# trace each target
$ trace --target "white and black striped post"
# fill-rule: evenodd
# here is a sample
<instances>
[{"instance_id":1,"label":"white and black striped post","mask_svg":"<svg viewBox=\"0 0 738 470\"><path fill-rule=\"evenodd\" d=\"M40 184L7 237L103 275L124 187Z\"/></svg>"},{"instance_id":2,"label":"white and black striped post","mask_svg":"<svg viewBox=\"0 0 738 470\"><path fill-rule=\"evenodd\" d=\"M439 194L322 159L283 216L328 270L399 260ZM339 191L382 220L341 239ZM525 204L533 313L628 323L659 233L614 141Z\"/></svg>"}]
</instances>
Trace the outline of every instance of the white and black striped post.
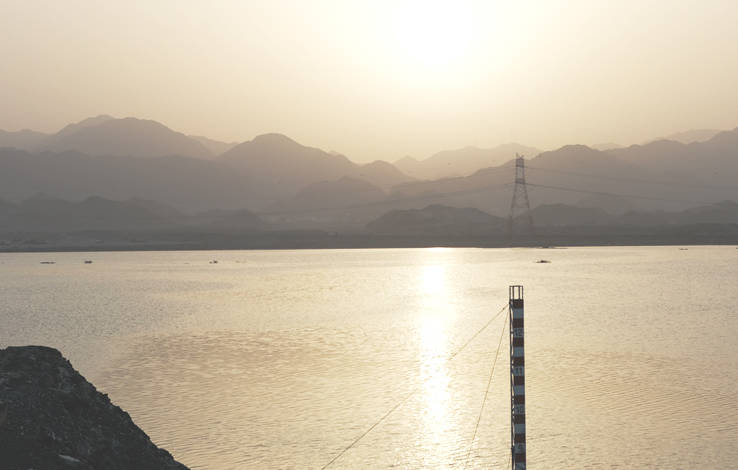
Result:
<instances>
[{"instance_id":1,"label":"white and black striped post","mask_svg":"<svg viewBox=\"0 0 738 470\"><path fill-rule=\"evenodd\" d=\"M526 470L525 402L525 370L524 347L524 313L523 286L515 285L509 287L510 347L511 397L511 457L513 470Z\"/></svg>"}]
</instances>

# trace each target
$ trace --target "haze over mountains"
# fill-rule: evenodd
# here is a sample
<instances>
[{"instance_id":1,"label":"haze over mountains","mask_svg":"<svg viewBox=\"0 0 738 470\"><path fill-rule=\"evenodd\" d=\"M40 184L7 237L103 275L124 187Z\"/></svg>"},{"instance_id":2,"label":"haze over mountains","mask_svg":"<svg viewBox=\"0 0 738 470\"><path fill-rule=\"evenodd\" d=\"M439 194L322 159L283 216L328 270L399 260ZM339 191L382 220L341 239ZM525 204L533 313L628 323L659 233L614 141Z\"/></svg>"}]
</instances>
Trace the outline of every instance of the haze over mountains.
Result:
<instances>
[{"instance_id":1,"label":"haze over mountains","mask_svg":"<svg viewBox=\"0 0 738 470\"><path fill-rule=\"evenodd\" d=\"M42 194L38 194L19 203L0 201L0 226L6 231L19 231L42 232L112 230L124 231L177 230L208 229L241 230L258 231L266 228L265 222L256 215L245 210L235 211L208 211L192 215L186 215L168 206L152 201L134 198L123 201L118 201L92 196L78 202L68 201Z\"/></svg>"},{"instance_id":2,"label":"haze over mountains","mask_svg":"<svg viewBox=\"0 0 738 470\"><path fill-rule=\"evenodd\" d=\"M676 134L688 143L666 140L600 151L579 144L544 152L518 144L508 144L489 149L470 147L437 153L422 161L404 158L393 164L381 160L361 165L340 154L306 146L280 134L265 134L238 145L182 134L154 121L101 115L68 125L53 136L32 131L0 132L0 199L14 205L40 194L89 205L100 198L113 201L146 200L167 206L187 217L208 212L212 222L242 210L261 213L260 223L293 229L362 230L366 224L393 210L417 210L436 205L476 209L492 216L505 217L509 209L516 153L525 154L530 197L535 217L546 220L546 213L536 214L537 206L562 204L589 210L588 215L570 209L590 225L635 211L678 211L738 198L738 128L709 136L713 131L705 130ZM128 212L110 209L132 225L153 226L141 215L137 224ZM5 227L21 228L23 218L14 217L12 224L5 218ZM79 226L59 223L59 228Z\"/></svg>"},{"instance_id":3,"label":"haze over mountains","mask_svg":"<svg viewBox=\"0 0 738 470\"><path fill-rule=\"evenodd\" d=\"M471 146L459 149L442 151L422 160L417 160L408 156L396 161L394 165L407 174L422 179L435 179L469 175L482 168L497 166L504 164L519 154L529 157L533 157L541 152L540 150L515 143L501 145L488 149L484 149Z\"/></svg>"},{"instance_id":4,"label":"haze over mountains","mask_svg":"<svg viewBox=\"0 0 738 470\"><path fill-rule=\"evenodd\" d=\"M107 115L100 115L66 126L54 135L24 132L0 134L0 146L14 147L24 150L57 152L74 151L91 155L147 157L175 155L202 158L212 157L212 152L202 142L174 131L155 121L132 118L116 119ZM27 136L24 140L23 135Z\"/></svg>"},{"instance_id":5,"label":"haze over mountains","mask_svg":"<svg viewBox=\"0 0 738 470\"><path fill-rule=\"evenodd\" d=\"M172 130L157 122L132 118L118 119L103 115L72 124L53 135L27 132L3 133L0 146L7 147L0 152L2 163L0 197L18 201L40 192L70 199L80 199L90 196L100 196L120 200L138 196L169 204L187 212L218 209L254 208L264 210L284 201L289 201L309 185L349 177L363 180L386 190L399 183L413 180L388 163L380 161L362 165L354 163L344 156L304 146L280 134L267 134L237 145L219 142L201 137L190 137ZM225 150L221 155L213 154L218 149Z\"/></svg>"},{"instance_id":6,"label":"haze over mountains","mask_svg":"<svg viewBox=\"0 0 738 470\"><path fill-rule=\"evenodd\" d=\"M599 208L570 206L563 204L544 204L536 207L531 212L538 228L569 227L666 226L704 224L738 224L738 202L724 201L719 203L696 207L681 211L631 212L621 215L613 215ZM367 230L372 233L383 235L402 236L440 235L453 236L504 235L507 229L507 219L491 215L477 209L453 207L435 204L421 209L393 210L367 224ZM521 214L514 223L523 225L527 214Z\"/></svg>"},{"instance_id":7,"label":"haze over mountains","mask_svg":"<svg viewBox=\"0 0 738 470\"><path fill-rule=\"evenodd\" d=\"M715 129L693 129L674 133L660 138L654 139L654 141L663 140L669 140L685 144L689 144L695 142L703 142L709 140L719 133L721 132L721 130Z\"/></svg>"},{"instance_id":8,"label":"haze over mountains","mask_svg":"<svg viewBox=\"0 0 738 470\"><path fill-rule=\"evenodd\" d=\"M598 151L582 145L568 145L554 151L544 152L526 162L530 197L533 207L542 203L561 203L597 207L616 212L638 209L655 210L659 209L678 210L705 203L738 199L738 129L719 133L709 141L686 144L670 141L660 141L605 151ZM394 188L395 197L422 197L429 203L439 202L437 194L453 194L444 203L452 202L456 205L476 207L494 214L505 214L508 208L514 169L511 162L505 165L481 170L469 176L403 184Z\"/></svg>"}]
</instances>

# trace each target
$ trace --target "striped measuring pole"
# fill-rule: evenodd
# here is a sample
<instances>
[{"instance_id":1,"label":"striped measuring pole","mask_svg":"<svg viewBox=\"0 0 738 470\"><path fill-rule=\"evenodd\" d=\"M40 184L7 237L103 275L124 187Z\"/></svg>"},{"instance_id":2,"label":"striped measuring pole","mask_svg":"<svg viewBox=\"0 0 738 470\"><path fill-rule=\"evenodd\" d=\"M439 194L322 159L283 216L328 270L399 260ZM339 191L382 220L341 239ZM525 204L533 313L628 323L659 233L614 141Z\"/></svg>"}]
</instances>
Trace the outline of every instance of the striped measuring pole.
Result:
<instances>
[{"instance_id":1,"label":"striped measuring pole","mask_svg":"<svg viewBox=\"0 0 738 470\"><path fill-rule=\"evenodd\" d=\"M524 347L524 311L523 286L515 285L509 287L510 349L511 402L511 457L513 470L526 470L525 402L525 370Z\"/></svg>"}]
</instances>

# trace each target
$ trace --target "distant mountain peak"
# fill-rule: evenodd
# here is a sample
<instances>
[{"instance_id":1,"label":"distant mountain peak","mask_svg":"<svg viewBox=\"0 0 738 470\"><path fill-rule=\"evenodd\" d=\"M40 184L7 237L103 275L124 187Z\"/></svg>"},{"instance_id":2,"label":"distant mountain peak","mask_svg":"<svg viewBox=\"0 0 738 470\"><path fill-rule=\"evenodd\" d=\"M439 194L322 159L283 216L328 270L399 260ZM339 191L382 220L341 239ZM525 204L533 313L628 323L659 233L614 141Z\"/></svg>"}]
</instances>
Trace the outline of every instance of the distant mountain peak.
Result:
<instances>
[{"instance_id":1,"label":"distant mountain peak","mask_svg":"<svg viewBox=\"0 0 738 470\"><path fill-rule=\"evenodd\" d=\"M72 134L84 128L93 127L108 121L116 119L110 115L104 114L96 116L87 118L82 120L78 122L69 124L57 132L56 136L64 136Z\"/></svg>"},{"instance_id":2,"label":"distant mountain peak","mask_svg":"<svg viewBox=\"0 0 738 470\"><path fill-rule=\"evenodd\" d=\"M692 129L678 132L653 140L667 140L677 142L684 144L688 144L696 142L704 142L711 139L722 131L715 129ZM647 144L654 141L646 142Z\"/></svg>"},{"instance_id":3,"label":"distant mountain peak","mask_svg":"<svg viewBox=\"0 0 738 470\"><path fill-rule=\"evenodd\" d=\"M119 156L152 157L176 155L203 158L211 156L211 152L200 142L174 130L157 121L130 117L117 119L107 115L101 115L67 126L44 142L45 149L60 152L71 150L95 156Z\"/></svg>"},{"instance_id":4,"label":"distant mountain peak","mask_svg":"<svg viewBox=\"0 0 738 470\"><path fill-rule=\"evenodd\" d=\"M440 204L432 204L420 209L397 209L391 210L366 225L366 229L372 233L388 235L418 235L439 234L450 235L489 234L500 230L504 225L504 219L493 216L476 208L470 207L456 207Z\"/></svg>"},{"instance_id":5,"label":"distant mountain peak","mask_svg":"<svg viewBox=\"0 0 738 470\"><path fill-rule=\"evenodd\" d=\"M370 167L379 167L390 168L394 168L394 166L390 163L386 161L382 160L374 160L374 161L367 163L366 163L361 166L365 168Z\"/></svg>"},{"instance_id":6,"label":"distant mountain peak","mask_svg":"<svg viewBox=\"0 0 738 470\"><path fill-rule=\"evenodd\" d=\"M256 143L281 144L286 144L303 146L297 142L289 137L283 134L279 133L265 133L257 136L253 138L251 142Z\"/></svg>"},{"instance_id":7,"label":"distant mountain peak","mask_svg":"<svg viewBox=\"0 0 738 470\"><path fill-rule=\"evenodd\" d=\"M603 151L624 148L624 146L623 145L612 142L602 142L604 143L599 143L590 145L588 146L596 150Z\"/></svg>"},{"instance_id":8,"label":"distant mountain peak","mask_svg":"<svg viewBox=\"0 0 738 470\"><path fill-rule=\"evenodd\" d=\"M531 157L538 155L540 151L532 147L528 147L515 143L506 143L490 148L481 148L474 146L466 146L462 148L440 151L421 161L408 157L402 158L395 163L399 169L409 175L417 178L430 179L464 176L470 175L481 169L498 166L510 161L518 153Z\"/></svg>"},{"instance_id":9,"label":"distant mountain peak","mask_svg":"<svg viewBox=\"0 0 738 470\"><path fill-rule=\"evenodd\" d=\"M568 144L561 147L558 151L562 151L580 153L584 153L599 152L599 151L588 146L583 144Z\"/></svg>"}]
</instances>

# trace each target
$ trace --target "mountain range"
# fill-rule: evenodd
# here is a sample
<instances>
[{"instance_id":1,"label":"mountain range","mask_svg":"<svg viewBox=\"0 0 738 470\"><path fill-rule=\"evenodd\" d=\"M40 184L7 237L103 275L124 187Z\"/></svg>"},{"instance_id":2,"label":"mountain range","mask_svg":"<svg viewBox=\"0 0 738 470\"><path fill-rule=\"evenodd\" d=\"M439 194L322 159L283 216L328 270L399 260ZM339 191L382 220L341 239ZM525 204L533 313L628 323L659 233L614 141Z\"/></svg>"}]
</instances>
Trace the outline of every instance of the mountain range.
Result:
<instances>
[{"instance_id":1,"label":"mountain range","mask_svg":"<svg viewBox=\"0 0 738 470\"><path fill-rule=\"evenodd\" d=\"M176 155L197 158L207 158L215 155L202 141L172 130L162 124L155 121L132 118L117 119L107 115L99 115L66 126L54 134L46 134L27 130L16 132L0 131L0 147L11 147L32 152L42 151L56 153L71 151L100 156L120 156L143 157L168 156Z\"/></svg>"},{"instance_id":2,"label":"mountain range","mask_svg":"<svg viewBox=\"0 0 738 470\"><path fill-rule=\"evenodd\" d=\"M709 224L738 224L738 203L731 201L724 201L717 203L674 212L631 212L621 215L614 215L597 208L586 208L561 204L545 204L537 207L531 211L537 229L544 229L548 227L580 227L665 226ZM507 226L507 220L473 208L460 208L434 204L421 209L393 210L368 223L365 229L369 232L380 235L405 236L437 235L452 236L471 236L501 234L505 233ZM519 219L527 218L527 214L522 214Z\"/></svg>"},{"instance_id":3,"label":"mountain range","mask_svg":"<svg viewBox=\"0 0 738 470\"><path fill-rule=\"evenodd\" d=\"M395 166L405 173L417 178L430 180L450 177L467 176L482 168L498 166L507 162L519 154L529 157L537 156L541 151L535 148L515 143L510 143L497 146L493 148L485 149L470 146L459 149L442 151L422 160L418 160L408 156L394 162Z\"/></svg>"},{"instance_id":4,"label":"mountain range","mask_svg":"<svg viewBox=\"0 0 738 470\"><path fill-rule=\"evenodd\" d=\"M266 134L236 145L178 133L157 122L132 118L118 119L103 115L69 125L52 135L24 131L0 134L0 178L0 197L18 201L40 192L73 200L96 196L119 200L134 197L141 197L163 202L186 212L221 209L251 208L265 210L287 204L310 185L348 178L359 179L386 190L399 183L414 180L389 163L381 161L358 165L342 155L304 146L281 134ZM223 150L223 154L213 155L216 150Z\"/></svg>"},{"instance_id":5,"label":"mountain range","mask_svg":"<svg viewBox=\"0 0 738 470\"><path fill-rule=\"evenodd\" d=\"M191 215L184 214L171 207L152 201L136 198L120 201L93 196L77 202L64 200L43 194L38 194L18 203L0 200L0 225L4 232L71 232L97 230L112 231L144 231L196 229L213 229L259 231L266 228L266 224L256 215L245 210L235 211L212 211Z\"/></svg>"},{"instance_id":6,"label":"mountain range","mask_svg":"<svg viewBox=\"0 0 738 470\"><path fill-rule=\"evenodd\" d=\"M582 145L568 145L553 151L544 152L526 161L526 178L531 207L546 203L560 203L599 207L618 213L632 209L655 210L678 210L697 205L725 200L738 200L738 129L719 133L708 141L683 144L672 141L660 141L605 151L598 151ZM440 202L460 207L475 207L493 214L506 214L509 209L515 166L509 162L497 167L482 169L469 176L407 183L396 186L390 197L397 199L415 198L416 207Z\"/></svg>"},{"instance_id":7,"label":"mountain range","mask_svg":"<svg viewBox=\"0 0 738 470\"><path fill-rule=\"evenodd\" d=\"M393 164L379 160L365 164L357 164L344 155L306 146L278 133L266 134L238 144L185 135L154 121L101 115L68 125L53 135L29 131L0 133L0 199L15 205L42 192L50 197L83 202L95 197L117 201L144 199L168 206L188 217L209 212L214 224L224 214L232 215L244 210L258 212L265 223L300 228L335 230L361 229L369 222L393 210L418 210L428 206L471 207L495 216L506 216L509 211L515 167L515 153L525 154L529 198L535 217L545 218L545 213L536 214L537 206L562 204L592 210L584 219L596 222L599 210L618 216L628 213L667 211L672 212L738 198L738 128L708 136L712 131L697 131L679 138L708 140L683 143L671 139L599 151L583 145L568 145L546 153L518 144L508 144L489 149L471 147L438 153L424 160L402 159Z\"/></svg>"},{"instance_id":8,"label":"mountain range","mask_svg":"<svg viewBox=\"0 0 738 470\"><path fill-rule=\"evenodd\" d=\"M669 140L685 144L689 144L695 142L703 142L711 139L716 135L721 132L721 130L713 129L693 129L690 130L678 132L652 140L651 142L661 140Z\"/></svg>"}]
</instances>

